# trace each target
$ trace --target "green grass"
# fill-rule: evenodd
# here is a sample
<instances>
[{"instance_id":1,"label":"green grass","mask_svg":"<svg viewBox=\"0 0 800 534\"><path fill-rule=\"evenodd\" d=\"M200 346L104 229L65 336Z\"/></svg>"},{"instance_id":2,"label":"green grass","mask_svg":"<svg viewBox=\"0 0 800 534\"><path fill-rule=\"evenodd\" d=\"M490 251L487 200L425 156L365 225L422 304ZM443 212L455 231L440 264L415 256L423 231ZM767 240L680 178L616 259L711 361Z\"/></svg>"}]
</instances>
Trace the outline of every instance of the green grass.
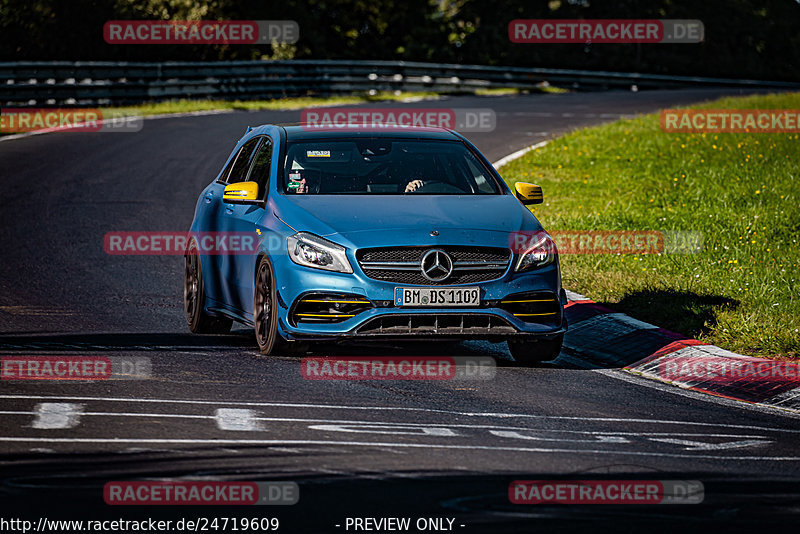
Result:
<instances>
[{"instance_id":1,"label":"green grass","mask_svg":"<svg viewBox=\"0 0 800 534\"><path fill-rule=\"evenodd\" d=\"M435 99L449 93L423 92L400 92L382 91L373 93L355 93L346 95L291 97L278 99L262 100L238 100L232 101L208 99L202 100L180 99L157 102L150 102L128 106L109 106L101 107L105 119L135 116L139 117L146 116L208 111L226 111L291 110L315 107L349 105L385 101L408 102L424 99ZM505 89L482 89L462 94L475 94L481 96L502 96L530 92L531 90ZM533 90L545 93L558 93L567 91L552 87L541 87ZM11 135L18 132L0 132L0 136Z\"/></svg>"},{"instance_id":2,"label":"green grass","mask_svg":"<svg viewBox=\"0 0 800 534\"><path fill-rule=\"evenodd\" d=\"M142 116L217 110L237 110L246 111L269 110L289 110L325 106L349 105L373 102L390 101L404 102L422 99L438 99L442 94L434 92L407 92L399 93L388 91L373 93L357 93L348 95L295 97L267 100L228 101L224 100L198 100L184 99L147 103L131 106L115 106L102 108L106 116L116 117L129 116ZM473 93L480 96L500 96L518 94L531 90L521 91L513 88L501 89L478 89ZM535 91L546 93L560 93L568 91L548 86L535 89Z\"/></svg>"},{"instance_id":3,"label":"green grass","mask_svg":"<svg viewBox=\"0 0 800 534\"><path fill-rule=\"evenodd\" d=\"M475 90L475 94L479 96L499 96L516 95L524 92L519 89L515 88L488 88L486 89L479 89Z\"/></svg>"},{"instance_id":4,"label":"green grass","mask_svg":"<svg viewBox=\"0 0 800 534\"><path fill-rule=\"evenodd\" d=\"M432 92L414 92L396 93L386 91L373 94L363 93L323 97L318 96L296 97L267 100L232 101L220 100L195 100L185 99L146 103L130 106L113 106L101 107L104 119L137 116L135 117L205 111L230 110L250 111L267 110L290 110L314 107L358 104L371 102L390 101L406 102L421 99L439 98L440 94ZM17 132L0 132L0 136L12 135Z\"/></svg>"},{"instance_id":5,"label":"green grass","mask_svg":"<svg viewBox=\"0 0 800 534\"><path fill-rule=\"evenodd\" d=\"M186 99L149 103L132 106L108 107L102 108L104 112L109 112L114 116L141 116L216 110L239 110L246 111L269 110L286 110L301 109L312 107L359 104L367 102L392 101L405 101L410 99L431 98L439 97L437 93L427 92L413 92L398 94L391 92L379 92L375 94L358 94L322 97L296 97L267 100L230 101L222 100L190 100Z\"/></svg>"},{"instance_id":6,"label":"green grass","mask_svg":"<svg viewBox=\"0 0 800 534\"><path fill-rule=\"evenodd\" d=\"M701 232L704 237L703 251L692 254L632 255L561 255L564 286L635 317L733 351L757 356L795 359L800 357L800 245L800 135L784 133L667 134L660 130L658 115L649 115L573 132L502 167L507 182L528 181L542 185L546 202L532 210L547 230L676 230ZM800 109L800 92L718 100L695 107L722 108Z\"/></svg>"},{"instance_id":7,"label":"green grass","mask_svg":"<svg viewBox=\"0 0 800 534\"><path fill-rule=\"evenodd\" d=\"M497 88L479 89L475 90L474 94L480 96L502 96L522 94L528 94L533 92L537 93L556 94L561 94L571 92L568 90L563 88L552 86L548 84L539 84L535 87L526 89L512 88Z\"/></svg>"}]
</instances>

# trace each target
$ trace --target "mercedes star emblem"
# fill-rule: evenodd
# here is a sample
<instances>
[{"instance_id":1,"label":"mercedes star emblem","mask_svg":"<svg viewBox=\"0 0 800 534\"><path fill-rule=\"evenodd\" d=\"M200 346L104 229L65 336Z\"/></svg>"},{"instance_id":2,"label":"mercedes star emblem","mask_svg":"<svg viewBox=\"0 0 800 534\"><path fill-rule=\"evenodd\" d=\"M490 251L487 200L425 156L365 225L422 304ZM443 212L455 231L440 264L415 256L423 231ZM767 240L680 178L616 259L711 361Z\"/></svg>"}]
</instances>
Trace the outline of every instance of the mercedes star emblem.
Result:
<instances>
[{"instance_id":1,"label":"mercedes star emblem","mask_svg":"<svg viewBox=\"0 0 800 534\"><path fill-rule=\"evenodd\" d=\"M453 260L446 252L440 249L431 249L423 255L420 266L422 274L425 278L433 282L440 282L445 280L452 274L453 268Z\"/></svg>"}]
</instances>

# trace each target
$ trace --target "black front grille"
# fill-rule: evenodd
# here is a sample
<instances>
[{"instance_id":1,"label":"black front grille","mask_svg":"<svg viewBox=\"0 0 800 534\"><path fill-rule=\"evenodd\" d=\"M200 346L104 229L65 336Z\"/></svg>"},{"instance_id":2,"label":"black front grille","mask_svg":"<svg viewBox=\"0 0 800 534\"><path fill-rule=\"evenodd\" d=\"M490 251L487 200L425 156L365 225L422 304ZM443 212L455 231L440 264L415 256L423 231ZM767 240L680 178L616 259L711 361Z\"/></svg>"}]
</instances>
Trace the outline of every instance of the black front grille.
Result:
<instances>
[{"instance_id":1,"label":"black front grille","mask_svg":"<svg viewBox=\"0 0 800 534\"><path fill-rule=\"evenodd\" d=\"M356 255L359 262L396 262L411 261L420 262L424 253L433 248L437 248L445 251L456 261L487 261L508 262L511 253L508 249L489 247L459 247L455 246L429 247L407 247L360 249Z\"/></svg>"},{"instance_id":2,"label":"black front grille","mask_svg":"<svg viewBox=\"0 0 800 534\"><path fill-rule=\"evenodd\" d=\"M392 314L374 318L368 321L356 330L356 335L369 336L388 336L401 334L406 335L459 335L457 336L512 334L518 332L505 319L488 314L418 314L412 315Z\"/></svg>"},{"instance_id":3,"label":"black front grille","mask_svg":"<svg viewBox=\"0 0 800 534\"><path fill-rule=\"evenodd\" d=\"M507 269L511 258L511 250L500 248L484 247L443 246L441 247L408 247L361 249L355 254L359 264L368 277L383 281L415 285L450 285L476 283L499 279ZM455 269L448 279L438 282L430 281L422 275L420 264L423 254L434 248L446 251L453 261Z\"/></svg>"},{"instance_id":4,"label":"black front grille","mask_svg":"<svg viewBox=\"0 0 800 534\"><path fill-rule=\"evenodd\" d=\"M365 272L371 278L384 281L415 285L429 285L431 286L465 284L483 282L499 278L503 271L485 272L479 273L471 272L460 274L455 272L446 280L442 282L434 282L429 280L422 275L420 271L369 270Z\"/></svg>"}]
</instances>

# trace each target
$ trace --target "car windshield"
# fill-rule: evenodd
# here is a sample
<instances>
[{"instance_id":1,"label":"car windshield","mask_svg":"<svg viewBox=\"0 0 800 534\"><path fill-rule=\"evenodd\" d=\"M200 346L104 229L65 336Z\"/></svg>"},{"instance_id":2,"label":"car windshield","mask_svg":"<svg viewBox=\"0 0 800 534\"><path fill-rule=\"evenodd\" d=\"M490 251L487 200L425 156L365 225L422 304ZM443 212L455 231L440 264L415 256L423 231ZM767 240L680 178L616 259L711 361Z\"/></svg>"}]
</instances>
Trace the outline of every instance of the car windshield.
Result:
<instances>
[{"instance_id":1,"label":"car windshield","mask_svg":"<svg viewBox=\"0 0 800 534\"><path fill-rule=\"evenodd\" d=\"M391 194L465 195L476 194L496 194L501 190L494 178L479 160L461 142L378 138L327 141L321 140L288 142L283 181L284 192L288 194Z\"/></svg>"}]
</instances>

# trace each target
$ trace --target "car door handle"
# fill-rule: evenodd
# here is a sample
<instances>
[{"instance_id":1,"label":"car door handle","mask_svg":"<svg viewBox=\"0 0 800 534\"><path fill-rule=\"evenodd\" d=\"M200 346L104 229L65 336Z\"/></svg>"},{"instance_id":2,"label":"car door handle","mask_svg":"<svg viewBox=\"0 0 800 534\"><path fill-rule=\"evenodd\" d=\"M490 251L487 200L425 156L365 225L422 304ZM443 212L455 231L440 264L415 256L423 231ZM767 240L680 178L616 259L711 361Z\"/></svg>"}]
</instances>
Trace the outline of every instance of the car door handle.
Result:
<instances>
[{"instance_id":1,"label":"car door handle","mask_svg":"<svg viewBox=\"0 0 800 534\"><path fill-rule=\"evenodd\" d=\"M213 193L209 193L205 195L204 199L207 204L212 202L213 198Z\"/></svg>"},{"instance_id":2,"label":"car door handle","mask_svg":"<svg viewBox=\"0 0 800 534\"><path fill-rule=\"evenodd\" d=\"M226 214L231 215L233 214L233 205L229 204L226 204Z\"/></svg>"}]
</instances>

